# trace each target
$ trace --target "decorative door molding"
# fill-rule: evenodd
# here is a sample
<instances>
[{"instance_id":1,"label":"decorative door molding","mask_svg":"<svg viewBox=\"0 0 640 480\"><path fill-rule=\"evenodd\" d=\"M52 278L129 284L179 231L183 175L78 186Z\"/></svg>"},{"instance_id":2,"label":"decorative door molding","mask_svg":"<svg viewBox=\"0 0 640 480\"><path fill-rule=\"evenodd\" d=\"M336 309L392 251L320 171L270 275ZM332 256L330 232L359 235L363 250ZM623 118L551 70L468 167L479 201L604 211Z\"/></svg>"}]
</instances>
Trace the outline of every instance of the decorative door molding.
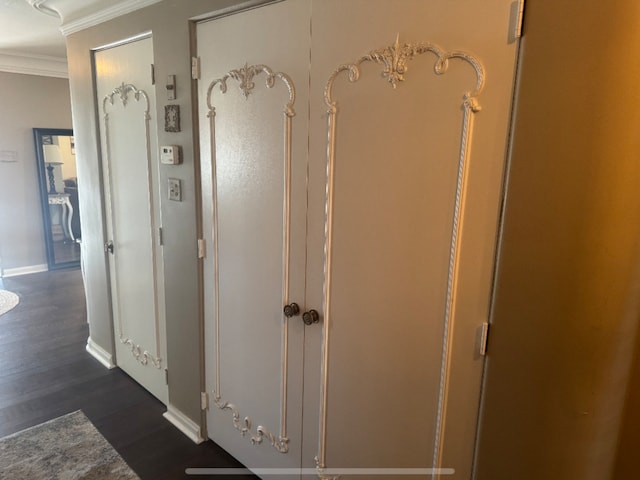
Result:
<instances>
[{"instance_id":1,"label":"decorative door molding","mask_svg":"<svg viewBox=\"0 0 640 480\"><path fill-rule=\"evenodd\" d=\"M338 111L338 102L334 99L332 90L335 80L345 71L350 83L358 82L360 75L360 65L366 62L373 62L383 66L382 77L395 89L404 81L409 68L408 62L425 53L435 54L434 73L439 76L447 72L450 60L458 59L471 65L476 75L476 83L473 89L464 92L462 96L463 118L458 165L453 225L451 237L444 323L443 349L433 465L439 465L441 455L440 446L444 431L445 413L448 393L447 386L450 373L450 332L455 317L454 313L459 254L458 240L464 206L468 170L467 161L470 152L473 117L481 108L477 99L483 89L485 77L484 67L476 57L463 51L447 51L432 43L406 43L401 45L398 36L394 44L368 53L352 63L340 65L330 76L325 87L324 97L328 115L327 185L325 232L324 291L324 315L322 361L320 415L320 438L318 454L316 461L318 477L322 480L337 480L340 475L326 473L326 455L330 337L331 319L332 241L334 186L336 126Z\"/></svg>"},{"instance_id":2,"label":"decorative door molding","mask_svg":"<svg viewBox=\"0 0 640 480\"><path fill-rule=\"evenodd\" d=\"M283 110L284 118L284 163L285 167L283 217L284 232L282 289L284 296L282 305L289 305L290 235L291 180L291 151L292 117L296 115L294 110L295 96L295 88L290 76L281 72L275 72L266 65L247 65L241 67L230 71L222 77L214 80L208 86L206 98L210 128L212 176L212 196L214 260L214 291L215 305L214 316L216 373L213 393L213 402L220 410L231 410L234 428L240 432L242 436L250 435L250 442L255 445L261 444L265 438L278 452L287 453L289 448L289 440L287 436L287 412L288 346L289 330L288 319L283 316L281 331L282 352L281 357L281 421L279 435L259 424L252 432L252 421L248 416L241 420L241 415L236 405L223 399L220 383L220 326L219 303L219 262L217 186L216 167L215 107L211 101L216 86L222 95L227 93L229 79L238 83L238 89L247 100L256 86L254 78L265 74L265 86L270 89L274 87L277 80L282 81L287 88L289 96Z\"/></svg>"},{"instance_id":3,"label":"decorative door molding","mask_svg":"<svg viewBox=\"0 0 640 480\"><path fill-rule=\"evenodd\" d=\"M111 144L109 130L109 124L110 116L107 110L108 106L115 106L117 99L124 109L132 98L136 103L143 102L144 106L143 120L145 127L145 141L148 182L149 187L148 198L150 212L151 232L155 231L155 211L152 190L152 157L150 137L150 103L146 91L137 89L133 84L126 84L124 82L110 93L104 97L102 103L104 123L106 158L107 179L109 186L109 196L112 213L114 209L111 189L113 182L111 168ZM155 355L132 339L125 335L123 327L119 300L117 303L116 312L119 340L124 345L128 346L134 358L141 364L147 366L150 362L157 370L162 368L160 329L159 300L157 281L157 250L151 234L152 241L149 246L151 252L152 264L154 306L154 313ZM118 298L118 277L112 285L116 299ZM111 222L112 233L113 237L117 238L115 222ZM116 277L119 269L115 268Z\"/></svg>"}]
</instances>

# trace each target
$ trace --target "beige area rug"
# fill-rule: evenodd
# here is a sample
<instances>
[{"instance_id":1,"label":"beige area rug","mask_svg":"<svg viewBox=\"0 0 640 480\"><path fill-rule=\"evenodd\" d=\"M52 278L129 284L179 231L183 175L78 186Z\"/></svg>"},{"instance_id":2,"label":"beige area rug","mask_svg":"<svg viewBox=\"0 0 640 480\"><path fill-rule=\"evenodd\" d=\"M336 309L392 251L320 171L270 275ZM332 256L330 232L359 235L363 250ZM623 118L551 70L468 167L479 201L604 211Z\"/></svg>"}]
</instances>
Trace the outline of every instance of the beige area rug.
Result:
<instances>
[{"instance_id":1,"label":"beige area rug","mask_svg":"<svg viewBox=\"0 0 640 480\"><path fill-rule=\"evenodd\" d=\"M4 290L0 290L0 315L1 315L9 311L19 304L19 296L11 292Z\"/></svg>"},{"instance_id":2,"label":"beige area rug","mask_svg":"<svg viewBox=\"0 0 640 480\"><path fill-rule=\"evenodd\" d=\"M0 479L59 480L140 480L139 478L80 410L0 439Z\"/></svg>"}]
</instances>

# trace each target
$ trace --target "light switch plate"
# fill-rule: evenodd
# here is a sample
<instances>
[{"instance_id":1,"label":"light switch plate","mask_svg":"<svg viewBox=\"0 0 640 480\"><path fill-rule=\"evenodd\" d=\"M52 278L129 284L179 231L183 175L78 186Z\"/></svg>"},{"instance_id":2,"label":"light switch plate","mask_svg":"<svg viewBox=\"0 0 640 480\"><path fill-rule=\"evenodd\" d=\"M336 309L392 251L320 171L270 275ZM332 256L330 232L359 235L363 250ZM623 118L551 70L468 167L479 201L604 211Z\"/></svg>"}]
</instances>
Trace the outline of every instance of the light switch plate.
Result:
<instances>
[{"instance_id":1,"label":"light switch plate","mask_svg":"<svg viewBox=\"0 0 640 480\"><path fill-rule=\"evenodd\" d=\"M176 98L176 84L175 75L168 75L167 78L166 86L167 94L167 99L170 100L175 100Z\"/></svg>"},{"instance_id":2,"label":"light switch plate","mask_svg":"<svg viewBox=\"0 0 640 480\"><path fill-rule=\"evenodd\" d=\"M13 163L18 162L18 152L13 150L0 150L0 162L5 163Z\"/></svg>"},{"instance_id":3,"label":"light switch plate","mask_svg":"<svg viewBox=\"0 0 640 480\"><path fill-rule=\"evenodd\" d=\"M168 178L168 196L169 200L178 201L182 201L181 186L181 180L174 178Z\"/></svg>"}]
</instances>

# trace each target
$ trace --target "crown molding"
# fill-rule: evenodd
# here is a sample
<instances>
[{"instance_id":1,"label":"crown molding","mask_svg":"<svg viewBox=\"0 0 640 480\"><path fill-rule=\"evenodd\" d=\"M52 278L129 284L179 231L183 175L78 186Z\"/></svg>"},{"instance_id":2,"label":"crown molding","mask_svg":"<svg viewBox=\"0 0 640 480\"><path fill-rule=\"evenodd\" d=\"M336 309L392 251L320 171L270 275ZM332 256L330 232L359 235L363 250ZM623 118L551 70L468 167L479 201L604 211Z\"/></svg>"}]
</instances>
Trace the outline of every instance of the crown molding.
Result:
<instances>
[{"instance_id":1,"label":"crown molding","mask_svg":"<svg viewBox=\"0 0 640 480\"><path fill-rule=\"evenodd\" d=\"M40 12L50 16L59 17L58 12L50 8L46 4L47 0L26 0L32 7Z\"/></svg>"},{"instance_id":2,"label":"crown molding","mask_svg":"<svg viewBox=\"0 0 640 480\"><path fill-rule=\"evenodd\" d=\"M0 71L4 72L44 76L60 78L68 78L68 69L67 62L65 58L37 55L22 53L12 53L0 52Z\"/></svg>"},{"instance_id":3,"label":"crown molding","mask_svg":"<svg viewBox=\"0 0 640 480\"><path fill-rule=\"evenodd\" d=\"M60 30L64 36L77 32L157 3L163 0L25 0L36 10L48 15L57 16L62 20Z\"/></svg>"},{"instance_id":4,"label":"crown molding","mask_svg":"<svg viewBox=\"0 0 640 480\"><path fill-rule=\"evenodd\" d=\"M67 16L62 15L63 21L60 29L63 35L67 36L71 34L99 24L118 17L146 7L158 3L163 0L124 0L108 7L93 11L87 15L66 21Z\"/></svg>"}]
</instances>

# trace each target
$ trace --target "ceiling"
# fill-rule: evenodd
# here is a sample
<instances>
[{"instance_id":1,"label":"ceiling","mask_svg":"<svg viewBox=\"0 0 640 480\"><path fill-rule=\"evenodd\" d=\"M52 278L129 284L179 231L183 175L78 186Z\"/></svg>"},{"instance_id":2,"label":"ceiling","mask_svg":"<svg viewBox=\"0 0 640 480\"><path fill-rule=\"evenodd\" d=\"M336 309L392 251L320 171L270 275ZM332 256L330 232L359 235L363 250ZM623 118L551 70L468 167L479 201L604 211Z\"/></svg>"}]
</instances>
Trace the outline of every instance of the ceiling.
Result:
<instances>
[{"instance_id":1,"label":"ceiling","mask_svg":"<svg viewBox=\"0 0 640 480\"><path fill-rule=\"evenodd\" d=\"M162 0L0 0L0 71L60 77L67 77L65 35L75 32L158 2Z\"/></svg>"},{"instance_id":2,"label":"ceiling","mask_svg":"<svg viewBox=\"0 0 640 480\"><path fill-rule=\"evenodd\" d=\"M66 58L66 50L64 37L60 30L61 22L60 18L42 13L31 6L27 0L0 0L0 53L19 55L23 54Z\"/></svg>"}]
</instances>

